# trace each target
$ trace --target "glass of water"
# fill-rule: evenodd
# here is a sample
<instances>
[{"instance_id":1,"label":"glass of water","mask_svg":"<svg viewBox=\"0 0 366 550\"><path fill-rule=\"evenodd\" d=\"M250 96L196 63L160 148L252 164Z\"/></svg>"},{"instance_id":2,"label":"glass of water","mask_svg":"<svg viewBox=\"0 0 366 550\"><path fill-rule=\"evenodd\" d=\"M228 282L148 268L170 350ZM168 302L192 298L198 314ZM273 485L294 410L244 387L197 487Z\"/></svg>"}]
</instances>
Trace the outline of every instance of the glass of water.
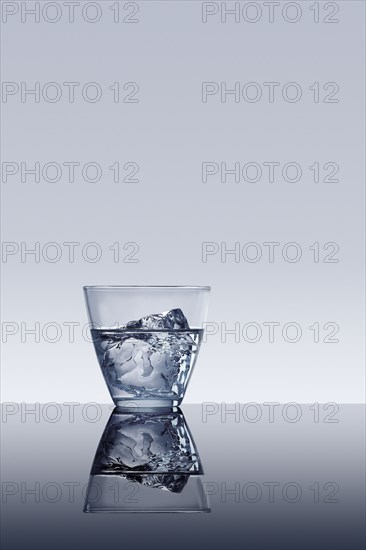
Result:
<instances>
[{"instance_id":1,"label":"glass of water","mask_svg":"<svg viewBox=\"0 0 366 550\"><path fill-rule=\"evenodd\" d=\"M182 402L201 344L204 325L207 315L210 287L206 286L85 286L84 290L94 346L103 375L115 405L120 408L136 407L143 408L157 407L168 408L177 406Z\"/></svg>"}]
</instances>

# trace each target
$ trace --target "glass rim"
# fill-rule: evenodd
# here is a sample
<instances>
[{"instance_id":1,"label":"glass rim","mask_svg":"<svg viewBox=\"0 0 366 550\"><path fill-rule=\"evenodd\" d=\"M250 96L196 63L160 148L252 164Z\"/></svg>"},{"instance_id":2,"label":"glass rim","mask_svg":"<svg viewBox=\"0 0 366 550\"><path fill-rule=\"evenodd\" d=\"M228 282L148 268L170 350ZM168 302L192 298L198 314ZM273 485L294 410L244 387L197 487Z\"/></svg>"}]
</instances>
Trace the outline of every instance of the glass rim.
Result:
<instances>
[{"instance_id":1,"label":"glass rim","mask_svg":"<svg viewBox=\"0 0 366 550\"><path fill-rule=\"evenodd\" d=\"M84 291L91 290L95 291L104 290L120 290L137 289L142 290L146 289L171 290L206 290L210 291L212 287L208 286L181 285L89 285L83 287Z\"/></svg>"}]
</instances>

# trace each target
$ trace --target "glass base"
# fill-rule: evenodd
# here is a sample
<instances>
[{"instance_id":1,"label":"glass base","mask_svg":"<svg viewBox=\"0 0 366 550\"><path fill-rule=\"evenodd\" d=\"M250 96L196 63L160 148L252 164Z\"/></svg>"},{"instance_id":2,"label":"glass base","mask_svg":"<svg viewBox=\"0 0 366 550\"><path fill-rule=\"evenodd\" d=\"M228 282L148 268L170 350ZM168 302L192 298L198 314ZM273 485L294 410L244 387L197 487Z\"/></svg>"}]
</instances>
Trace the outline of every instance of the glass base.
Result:
<instances>
[{"instance_id":1,"label":"glass base","mask_svg":"<svg viewBox=\"0 0 366 550\"><path fill-rule=\"evenodd\" d=\"M118 410L129 412L134 412L142 410L147 411L166 410L170 410L177 407L182 403L182 399L134 399L136 400L128 399L115 399L114 402Z\"/></svg>"}]
</instances>

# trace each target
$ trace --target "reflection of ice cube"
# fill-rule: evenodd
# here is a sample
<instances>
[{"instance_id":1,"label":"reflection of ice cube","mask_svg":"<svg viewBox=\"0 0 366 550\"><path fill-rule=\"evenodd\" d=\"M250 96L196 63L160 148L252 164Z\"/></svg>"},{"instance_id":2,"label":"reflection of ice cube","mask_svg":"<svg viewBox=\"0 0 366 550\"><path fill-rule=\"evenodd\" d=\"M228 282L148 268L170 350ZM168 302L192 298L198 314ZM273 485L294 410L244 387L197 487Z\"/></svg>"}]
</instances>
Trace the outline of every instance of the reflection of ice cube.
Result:
<instances>
[{"instance_id":1,"label":"reflection of ice cube","mask_svg":"<svg viewBox=\"0 0 366 550\"><path fill-rule=\"evenodd\" d=\"M154 488L171 491L175 493L181 493L188 481L190 476L185 474L176 474L178 475L170 474L126 474L122 477L127 480L136 482L142 485L147 487Z\"/></svg>"},{"instance_id":2,"label":"reflection of ice cube","mask_svg":"<svg viewBox=\"0 0 366 550\"><path fill-rule=\"evenodd\" d=\"M170 330L189 330L188 322L181 309L177 308L163 313L148 315L137 321L129 321L123 328L130 330L136 329L141 330L157 330L161 329Z\"/></svg>"},{"instance_id":3,"label":"reflection of ice cube","mask_svg":"<svg viewBox=\"0 0 366 550\"><path fill-rule=\"evenodd\" d=\"M135 474L156 473L193 474L202 473L202 467L192 439L186 426L182 413L169 413L151 414L147 413L123 414L117 412L113 414L101 439L94 461L92 473L114 473Z\"/></svg>"},{"instance_id":4,"label":"reflection of ice cube","mask_svg":"<svg viewBox=\"0 0 366 550\"><path fill-rule=\"evenodd\" d=\"M85 500L84 512L210 512L206 493L201 480L203 469L196 447L182 413L179 409L169 412L149 412L124 413L115 408L110 418L99 443L93 463ZM115 499L117 494L124 498Z\"/></svg>"}]
</instances>

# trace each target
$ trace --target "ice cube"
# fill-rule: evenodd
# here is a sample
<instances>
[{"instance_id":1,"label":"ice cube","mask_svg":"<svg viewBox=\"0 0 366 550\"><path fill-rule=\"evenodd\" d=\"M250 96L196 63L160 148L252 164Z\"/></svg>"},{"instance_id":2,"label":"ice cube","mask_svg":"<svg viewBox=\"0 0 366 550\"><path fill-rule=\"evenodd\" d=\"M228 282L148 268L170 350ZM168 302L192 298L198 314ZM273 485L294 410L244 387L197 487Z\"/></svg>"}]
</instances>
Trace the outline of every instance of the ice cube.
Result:
<instances>
[{"instance_id":1,"label":"ice cube","mask_svg":"<svg viewBox=\"0 0 366 550\"><path fill-rule=\"evenodd\" d=\"M176 308L169 311L157 314L151 314L136 321L129 321L124 328L128 330L157 330L161 329L166 330L189 330L189 325L185 316L180 308Z\"/></svg>"},{"instance_id":2,"label":"ice cube","mask_svg":"<svg viewBox=\"0 0 366 550\"><path fill-rule=\"evenodd\" d=\"M113 348L110 348L106 353L104 362L106 375L112 384L121 389L125 389L128 385L136 389L136 396L139 392L139 387L155 391L170 391L173 383L177 376L180 363L171 357L171 348L167 346L166 337L158 335L144 339L138 338L135 336L127 338Z\"/></svg>"},{"instance_id":3,"label":"ice cube","mask_svg":"<svg viewBox=\"0 0 366 550\"><path fill-rule=\"evenodd\" d=\"M136 321L131 321L119 329L98 334L94 341L103 372L109 387L116 388L135 398L156 397L173 398L183 393L189 372L199 348L200 336L196 330L190 328L187 320L181 309L176 308L169 311L146 316Z\"/></svg>"}]
</instances>

